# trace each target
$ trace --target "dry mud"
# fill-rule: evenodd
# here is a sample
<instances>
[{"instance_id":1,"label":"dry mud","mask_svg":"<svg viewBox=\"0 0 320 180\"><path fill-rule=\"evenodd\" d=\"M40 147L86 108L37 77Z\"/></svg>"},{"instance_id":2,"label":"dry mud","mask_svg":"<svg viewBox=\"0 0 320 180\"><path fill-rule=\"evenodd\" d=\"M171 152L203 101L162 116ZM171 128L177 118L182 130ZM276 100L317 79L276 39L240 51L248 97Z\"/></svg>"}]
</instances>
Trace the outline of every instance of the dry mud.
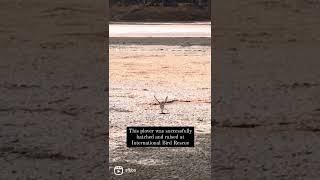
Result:
<instances>
[{"instance_id":1,"label":"dry mud","mask_svg":"<svg viewBox=\"0 0 320 180\"><path fill-rule=\"evenodd\" d=\"M213 131L214 135L213 142L212 167L213 177L218 180L235 179L298 179L314 180L320 177L319 160L320 154L318 150L320 146L319 138L320 116L320 83L319 79L320 75L319 67L320 23L319 14L320 2L316 0L294 0L290 1L270 0L250 0L240 1L232 0L227 2L218 0L213 7L213 14L215 21L214 41L212 78L213 82L213 114L214 126Z\"/></svg>"},{"instance_id":2,"label":"dry mud","mask_svg":"<svg viewBox=\"0 0 320 180\"><path fill-rule=\"evenodd\" d=\"M109 143L110 151L110 159L111 166L115 166L119 165L125 168L134 168L138 171L133 174L127 174L116 178L126 179L210 179L210 157L211 153L210 149L211 115L211 82L210 69L211 55L210 38L183 38L172 40L169 38L146 39L142 38L115 38L111 38L109 48L110 56L110 67L109 71L110 81L110 105L109 103L110 115L109 121L110 139ZM195 144L195 148L126 148L126 126L194 126L196 135ZM167 95L169 103L166 106L169 114L160 114L159 106L153 96L155 95L159 99L163 100Z\"/></svg>"},{"instance_id":3,"label":"dry mud","mask_svg":"<svg viewBox=\"0 0 320 180\"><path fill-rule=\"evenodd\" d=\"M107 162L106 141L107 130L106 125L106 93L105 88L107 76L104 43L106 42L105 2L100 1L90 2L85 0L75 1L71 0L65 1L40 1L36 0L24 1L19 1L0 0L0 7L0 43L1 54L0 67L0 175L0 180L63 179L82 179L89 180L106 179Z\"/></svg>"}]
</instances>

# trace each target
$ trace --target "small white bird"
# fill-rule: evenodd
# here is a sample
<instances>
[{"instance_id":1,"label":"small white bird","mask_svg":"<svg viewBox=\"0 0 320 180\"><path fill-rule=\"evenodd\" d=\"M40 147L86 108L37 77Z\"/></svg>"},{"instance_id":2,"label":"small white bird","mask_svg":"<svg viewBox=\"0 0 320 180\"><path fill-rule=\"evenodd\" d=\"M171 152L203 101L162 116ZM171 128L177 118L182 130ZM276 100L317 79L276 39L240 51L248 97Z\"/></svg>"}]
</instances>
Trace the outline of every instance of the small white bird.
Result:
<instances>
[{"instance_id":1,"label":"small white bird","mask_svg":"<svg viewBox=\"0 0 320 180\"><path fill-rule=\"evenodd\" d=\"M156 97L155 95L154 97L159 104L160 105L161 113L161 114L165 114L164 111L165 108L166 110L165 105L167 103L168 97L168 95L165 99L165 101L160 102Z\"/></svg>"}]
</instances>

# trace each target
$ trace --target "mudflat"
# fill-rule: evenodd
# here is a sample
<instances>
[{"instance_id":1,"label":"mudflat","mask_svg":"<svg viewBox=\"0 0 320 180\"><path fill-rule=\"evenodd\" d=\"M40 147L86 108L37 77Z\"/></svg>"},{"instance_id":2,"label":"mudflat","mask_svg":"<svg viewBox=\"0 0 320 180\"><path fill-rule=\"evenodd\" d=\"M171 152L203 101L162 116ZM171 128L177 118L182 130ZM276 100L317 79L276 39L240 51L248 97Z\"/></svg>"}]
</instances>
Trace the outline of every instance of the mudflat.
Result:
<instances>
[{"instance_id":1,"label":"mudflat","mask_svg":"<svg viewBox=\"0 0 320 180\"><path fill-rule=\"evenodd\" d=\"M70 0L62 1L40 1L36 0L22 1L0 0L0 47L1 51L0 72L0 179L69 179L88 180L107 179L106 174L107 167L106 138L108 130L106 126L106 94L105 87L107 83L106 60L104 44L107 38L105 12L105 1Z\"/></svg>"},{"instance_id":2,"label":"mudflat","mask_svg":"<svg viewBox=\"0 0 320 180\"><path fill-rule=\"evenodd\" d=\"M215 2L213 7L214 27L214 49L212 53L213 63L212 73L213 93L213 133L212 170L214 179L316 179L320 177L319 160L320 154L318 150L320 146L319 135L320 109L320 70L319 52L320 24L319 13L320 1L306 1L294 0L290 1L266 0L259 1L253 0L238 1L237 0Z\"/></svg>"},{"instance_id":3,"label":"mudflat","mask_svg":"<svg viewBox=\"0 0 320 180\"><path fill-rule=\"evenodd\" d=\"M210 142L211 122L211 53L210 38L177 38L173 37L161 38L111 38L109 42L110 62L109 76L110 78L110 102L109 106L110 114L109 122L110 138L109 144L110 150L110 159L111 166L115 166L119 165L137 169L136 174L124 174L123 176L127 177L145 179L191 179L195 178L204 179L210 179L210 166L211 146ZM195 143L195 148L126 148L126 126L194 126L196 138ZM165 114L160 114L160 108L154 97L155 95L161 102L168 96Z\"/></svg>"}]
</instances>

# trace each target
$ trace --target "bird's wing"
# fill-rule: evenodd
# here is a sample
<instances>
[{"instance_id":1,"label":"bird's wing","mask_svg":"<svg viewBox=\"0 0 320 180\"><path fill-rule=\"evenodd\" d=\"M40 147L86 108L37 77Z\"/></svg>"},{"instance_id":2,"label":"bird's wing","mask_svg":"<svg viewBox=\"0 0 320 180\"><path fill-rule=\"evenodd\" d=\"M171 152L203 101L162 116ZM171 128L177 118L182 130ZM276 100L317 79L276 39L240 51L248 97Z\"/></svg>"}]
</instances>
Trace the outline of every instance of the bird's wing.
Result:
<instances>
[{"instance_id":1,"label":"bird's wing","mask_svg":"<svg viewBox=\"0 0 320 180\"><path fill-rule=\"evenodd\" d=\"M160 104L160 103L156 97L154 95L154 97L159 104Z\"/></svg>"}]
</instances>

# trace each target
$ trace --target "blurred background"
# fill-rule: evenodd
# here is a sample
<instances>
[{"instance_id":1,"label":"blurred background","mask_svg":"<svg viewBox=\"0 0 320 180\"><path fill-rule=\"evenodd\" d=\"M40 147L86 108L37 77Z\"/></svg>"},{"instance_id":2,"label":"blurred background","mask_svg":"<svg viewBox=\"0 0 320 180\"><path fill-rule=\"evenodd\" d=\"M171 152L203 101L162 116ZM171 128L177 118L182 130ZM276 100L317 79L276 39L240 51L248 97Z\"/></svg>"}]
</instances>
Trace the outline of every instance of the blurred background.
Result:
<instances>
[{"instance_id":1,"label":"blurred background","mask_svg":"<svg viewBox=\"0 0 320 180\"><path fill-rule=\"evenodd\" d=\"M111 21L156 21L160 22L165 21L165 22L183 21L210 21L210 6L211 0L110 0L111 16Z\"/></svg>"}]
</instances>

